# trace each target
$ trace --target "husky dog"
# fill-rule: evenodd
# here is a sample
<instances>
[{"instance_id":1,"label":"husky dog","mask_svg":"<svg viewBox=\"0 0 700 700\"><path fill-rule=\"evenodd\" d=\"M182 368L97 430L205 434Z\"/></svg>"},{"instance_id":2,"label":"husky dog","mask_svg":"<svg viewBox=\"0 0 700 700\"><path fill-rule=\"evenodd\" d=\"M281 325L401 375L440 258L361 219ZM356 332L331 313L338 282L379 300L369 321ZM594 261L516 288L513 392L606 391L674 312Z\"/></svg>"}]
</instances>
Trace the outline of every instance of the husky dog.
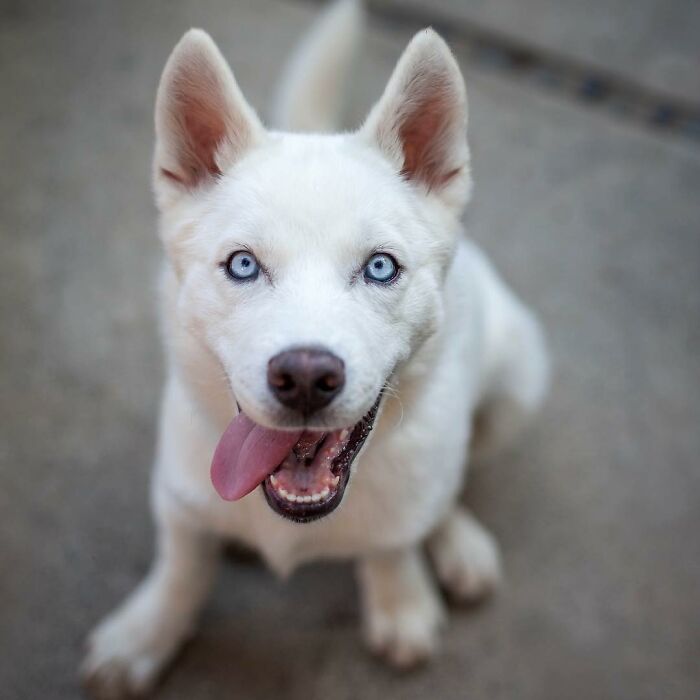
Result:
<instances>
[{"instance_id":1,"label":"husky dog","mask_svg":"<svg viewBox=\"0 0 700 700\"><path fill-rule=\"evenodd\" d=\"M93 632L82 671L97 691L114 695L147 689L190 632L215 574L219 542L232 538L255 548L274 571L284 575L303 563L320 558L352 558L357 564L366 637L370 648L397 666L410 666L433 654L445 612L428 561L438 581L456 598L472 600L489 592L499 580L499 556L494 540L459 502L470 448L500 445L541 402L547 388L548 364L541 332L533 315L501 281L482 253L463 237L459 219L472 188L466 132L467 100L461 72L446 43L431 29L419 32L405 49L384 92L358 132L329 134L338 108L340 75L347 72L360 30L361 12L356 1L340 0L323 16L293 59L275 109L278 131L267 130L244 98L224 58L206 32L190 29L171 53L157 93L154 180L165 259L162 276L162 318L168 366L152 492L158 549L151 571L134 593Z\"/></svg>"}]
</instances>

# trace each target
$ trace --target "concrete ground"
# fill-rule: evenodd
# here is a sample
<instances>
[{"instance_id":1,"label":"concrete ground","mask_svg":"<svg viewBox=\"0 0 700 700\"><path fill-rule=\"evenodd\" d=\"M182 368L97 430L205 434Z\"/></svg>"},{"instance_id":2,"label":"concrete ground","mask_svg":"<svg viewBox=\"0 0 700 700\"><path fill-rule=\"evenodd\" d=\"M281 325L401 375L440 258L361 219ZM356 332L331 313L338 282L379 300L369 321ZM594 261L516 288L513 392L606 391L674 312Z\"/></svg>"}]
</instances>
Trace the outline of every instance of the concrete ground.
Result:
<instances>
[{"instance_id":1,"label":"concrete ground","mask_svg":"<svg viewBox=\"0 0 700 700\"><path fill-rule=\"evenodd\" d=\"M157 699L198 700L235 697L342 700L354 698L694 700L700 696L700 225L700 147L693 142L656 134L465 64L472 113L470 129L477 192L466 219L471 233L486 249L512 284L542 314L556 362L553 395L541 418L514 451L474 472L466 498L502 543L508 583L492 604L474 611L453 611L441 658L425 670L400 677L369 658L360 644L355 587L348 564L317 565L303 569L283 584L253 561L234 561L225 566L196 636L156 694ZM0 6L0 202L0 696L9 700L65 700L81 696L75 674L85 633L135 585L148 566L152 545L146 490L162 373L153 302L154 274L159 256L149 186L153 97L160 70L172 45L189 25L203 25L219 41L251 101L263 109L284 56L314 12L313 5L279 0L221 0L101 3L84 0L69 3L3 2ZM381 89L408 35L376 21L371 26L355 84L350 119L355 124ZM683 45L668 37L651 48ZM577 44L575 15L566 30Z\"/></svg>"},{"instance_id":2,"label":"concrete ground","mask_svg":"<svg viewBox=\"0 0 700 700\"><path fill-rule=\"evenodd\" d=\"M698 43L700 32L700 3L684 0L529 0L525 2L515 0L403 0L372 0L380 7L416 9L432 13L437 17L466 22L584 63L596 69L612 73L663 95L700 101L700 49Z\"/></svg>"}]
</instances>

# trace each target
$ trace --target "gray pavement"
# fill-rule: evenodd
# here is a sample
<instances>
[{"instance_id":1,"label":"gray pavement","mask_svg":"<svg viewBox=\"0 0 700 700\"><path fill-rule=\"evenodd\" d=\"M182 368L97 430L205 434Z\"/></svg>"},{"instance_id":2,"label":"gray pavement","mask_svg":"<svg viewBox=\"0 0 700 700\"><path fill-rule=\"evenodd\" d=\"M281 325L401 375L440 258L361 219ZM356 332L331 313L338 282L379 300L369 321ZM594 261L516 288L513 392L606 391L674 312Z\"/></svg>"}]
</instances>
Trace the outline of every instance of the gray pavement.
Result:
<instances>
[{"instance_id":1,"label":"gray pavement","mask_svg":"<svg viewBox=\"0 0 700 700\"><path fill-rule=\"evenodd\" d=\"M400 677L370 659L360 644L355 587L349 565L316 564L279 583L256 562L234 561L225 566L200 628L155 696L162 699L265 698L355 698L695 700L700 694L700 353L700 150L690 142L661 137L467 66L476 192L466 223L518 291L540 312L549 331L556 364L554 393L542 417L514 451L475 470L466 498L503 545L508 584L492 604L474 611L453 611L441 658L423 671ZM61 700L80 697L75 677L83 634L130 590L145 572L152 550L146 491L162 368L152 290L159 254L149 187L153 95L164 60L180 34L192 24L206 27L225 50L248 97L263 109L283 58L313 13L313 5L269 0L84 3L3 3L0 18L0 154L0 547L0 697L10 700ZM350 123L356 123L380 90L408 36L380 25L371 26L354 87Z\"/></svg>"},{"instance_id":2,"label":"gray pavement","mask_svg":"<svg viewBox=\"0 0 700 700\"><path fill-rule=\"evenodd\" d=\"M700 102L700 3L684 0L550 0L434 0L372 0L377 6L417 9L458 21L467 21L477 26L587 64L600 70L611 71L628 80L665 95Z\"/></svg>"}]
</instances>

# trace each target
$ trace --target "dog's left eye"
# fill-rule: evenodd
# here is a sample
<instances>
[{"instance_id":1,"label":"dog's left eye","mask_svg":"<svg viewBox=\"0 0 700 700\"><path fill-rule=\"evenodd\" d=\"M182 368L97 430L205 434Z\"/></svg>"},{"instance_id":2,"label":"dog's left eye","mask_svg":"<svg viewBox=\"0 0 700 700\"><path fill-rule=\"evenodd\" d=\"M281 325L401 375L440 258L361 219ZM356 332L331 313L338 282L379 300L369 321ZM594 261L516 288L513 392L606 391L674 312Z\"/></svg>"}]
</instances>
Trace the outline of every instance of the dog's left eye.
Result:
<instances>
[{"instance_id":1,"label":"dog's left eye","mask_svg":"<svg viewBox=\"0 0 700 700\"><path fill-rule=\"evenodd\" d=\"M251 281L257 278L260 268L259 264L254 255L246 251L239 251L232 254L228 259L226 263L226 273L233 279L237 281Z\"/></svg>"},{"instance_id":2,"label":"dog's left eye","mask_svg":"<svg viewBox=\"0 0 700 700\"><path fill-rule=\"evenodd\" d=\"M383 284L386 284L392 281L397 277L399 270L399 266L392 256L385 253L376 253L367 262L364 269L364 276L367 281Z\"/></svg>"}]
</instances>

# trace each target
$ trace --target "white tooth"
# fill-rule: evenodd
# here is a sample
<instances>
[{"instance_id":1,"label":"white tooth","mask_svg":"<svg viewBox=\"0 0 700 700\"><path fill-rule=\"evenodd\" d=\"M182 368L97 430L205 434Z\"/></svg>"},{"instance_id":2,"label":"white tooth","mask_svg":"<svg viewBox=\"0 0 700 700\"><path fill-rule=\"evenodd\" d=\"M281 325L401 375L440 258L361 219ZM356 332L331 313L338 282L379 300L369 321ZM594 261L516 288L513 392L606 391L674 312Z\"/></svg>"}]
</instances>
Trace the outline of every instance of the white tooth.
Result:
<instances>
[{"instance_id":1,"label":"white tooth","mask_svg":"<svg viewBox=\"0 0 700 700\"><path fill-rule=\"evenodd\" d=\"M314 493L311 497L311 501L315 503L320 501L322 497L320 493Z\"/></svg>"},{"instance_id":2,"label":"white tooth","mask_svg":"<svg viewBox=\"0 0 700 700\"><path fill-rule=\"evenodd\" d=\"M320 497L324 499L327 498L330 492L330 491L329 487L325 487L320 494Z\"/></svg>"},{"instance_id":3,"label":"white tooth","mask_svg":"<svg viewBox=\"0 0 700 700\"><path fill-rule=\"evenodd\" d=\"M288 494L287 490L283 488L279 489L279 491L281 496L286 498Z\"/></svg>"},{"instance_id":4,"label":"white tooth","mask_svg":"<svg viewBox=\"0 0 700 700\"><path fill-rule=\"evenodd\" d=\"M290 502L296 502L297 500L297 496L294 494L287 493L285 497Z\"/></svg>"},{"instance_id":5,"label":"white tooth","mask_svg":"<svg viewBox=\"0 0 700 700\"><path fill-rule=\"evenodd\" d=\"M339 474L338 477L337 475L333 480L333 486L337 486L339 482L340 478Z\"/></svg>"},{"instance_id":6,"label":"white tooth","mask_svg":"<svg viewBox=\"0 0 700 700\"><path fill-rule=\"evenodd\" d=\"M306 503L311 503L312 501L312 496L310 495L305 495L303 498L303 502Z\"/></svg>"},{"instance_id":7,"label":"white tooth","mask_svg":"<svg viewBox=\"0 0 700 700\"><path fill-rule=\"evenodd\" d=\"M270 480L272 485L276 485L277 483L277 479L275 475L273 473L270 477Z\"/></svg>"},{"instance_id":8,"label":"white tooth","mask_svg":"<svg viewBox=\"0 0 700 700\"><path fill-rule=\"evenodd\" d=\"M343 440L344 440L348 437L349 433L349 430L347 429L343 429L340 435L340 439Z\"/></svg>"}]
</instances>

